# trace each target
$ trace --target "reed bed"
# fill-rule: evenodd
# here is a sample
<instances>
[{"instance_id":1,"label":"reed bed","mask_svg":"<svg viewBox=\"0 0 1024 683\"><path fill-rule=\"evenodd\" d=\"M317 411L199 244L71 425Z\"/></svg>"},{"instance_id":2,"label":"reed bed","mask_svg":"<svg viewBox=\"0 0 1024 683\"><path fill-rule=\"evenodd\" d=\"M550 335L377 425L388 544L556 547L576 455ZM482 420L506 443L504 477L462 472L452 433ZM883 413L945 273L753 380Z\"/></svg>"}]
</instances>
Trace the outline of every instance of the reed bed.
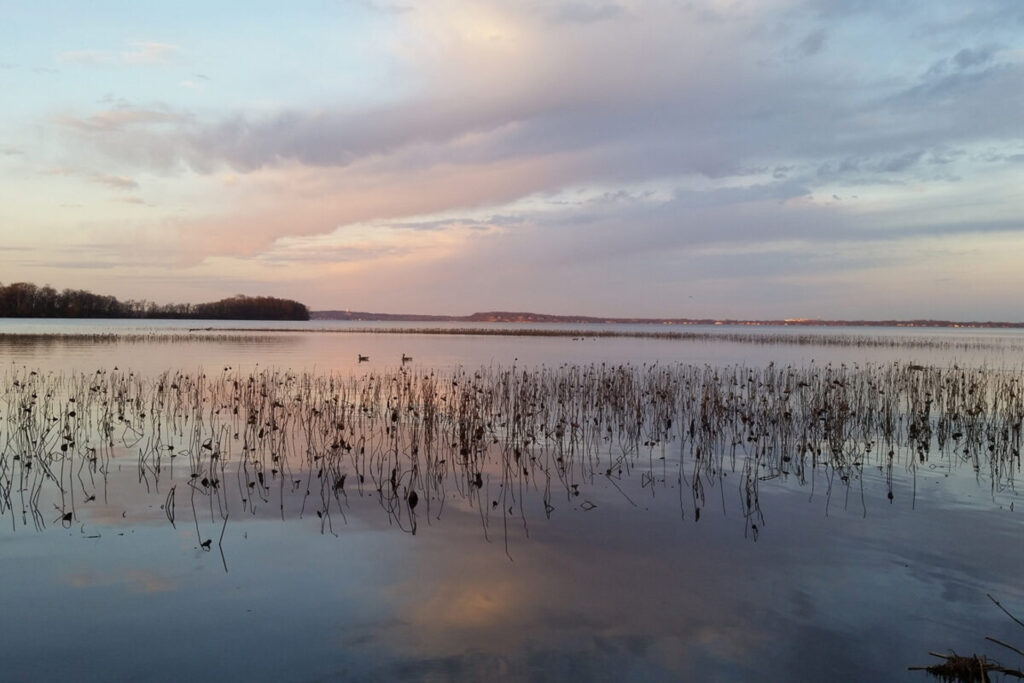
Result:
<instances>
[{"instance_id":1,"label":"reed bed","mask_svg":"<svg viewBox=\"0 0 1024 683\"><path fill-rule=\"evenodd\" d=\"M375 502L393 526L412 533L453 505L479 516L485 536L498 532L507 540L510 526L551 515L556 509L592 510L599 489L626 499L676 488L681 517L699 520L713 490L728 488L754 539L764 524L759 489L776 478L802 486L818 474L837 490L849 489L873 467L893 498L893 478L913 477L919 468L970 468L995 493L1014 490L1024 422L1024 371L894 364L801 366L587 365L485 367L438 372L412 367L354 375L272 370L203 372L169 371L145 378L127 370L99 370L93 373L45 372L10 367L0 374L0 515L9 515L12 528L78 524L83 508L107 496L107 477L116 464L137 467L138 481L155 493L170 524L182 510L190 510L200 547L209 550L218 527L222 539L228 517L263 514L316 518L322 532L335 533L358 500ZM200 518L215 531L202 532Z\"/></svg>"}]
</instances>

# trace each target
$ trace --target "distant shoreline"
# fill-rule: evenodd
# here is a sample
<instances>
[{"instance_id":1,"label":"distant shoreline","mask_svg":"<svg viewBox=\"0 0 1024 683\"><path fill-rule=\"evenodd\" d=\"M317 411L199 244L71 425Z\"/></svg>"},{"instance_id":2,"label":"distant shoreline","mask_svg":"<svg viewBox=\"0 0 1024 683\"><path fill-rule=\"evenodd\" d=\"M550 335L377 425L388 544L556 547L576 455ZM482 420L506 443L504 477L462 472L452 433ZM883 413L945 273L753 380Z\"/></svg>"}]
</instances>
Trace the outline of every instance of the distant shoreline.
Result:
<instances>
[{"instance_id":1,"label":"distant shoreline","mask_svg":"<svg viewBox=\"0 0 1024 683\"><path fill-rule=\"evenodd\" d=\"M1024 322L988 321L958 321L925 319L903 320L832 320L796 318L773 320L662 318L630 318L540 314L524 312L480 312L465 316L441 315L395 314L331 310L323 311L310 311L310 320L326 320L360 322L426 322L505 323L577 324L606 324L611 325L638 324L674 326L702 326L841 327L941 328L992 329L1024 329Z\"/></svg>"}]
</instances>

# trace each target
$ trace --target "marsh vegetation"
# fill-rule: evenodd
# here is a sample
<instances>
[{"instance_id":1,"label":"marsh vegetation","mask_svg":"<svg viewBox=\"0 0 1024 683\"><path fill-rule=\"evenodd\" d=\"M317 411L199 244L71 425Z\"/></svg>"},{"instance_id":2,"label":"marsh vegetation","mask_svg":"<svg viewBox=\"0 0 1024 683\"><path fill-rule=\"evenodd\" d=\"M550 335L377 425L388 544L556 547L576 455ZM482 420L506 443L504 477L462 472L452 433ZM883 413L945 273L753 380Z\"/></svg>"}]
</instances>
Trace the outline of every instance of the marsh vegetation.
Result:
<instances>
[{"instance_id":1,"label":"marsh vegetation","mask_svg":"<svg viewBox=\"0 0 1024 683\"><path fill-rule=\"evenodd\" d=\"M914 477L918 468L952 470L965 467L983 477L992 495L1013 490L1020 467L1021 430L1024 425L1024 375L1020 371L930 367L917 364L731 367L685 365L494 367L436 372L403 365L398 369L354 375L266 370L243 373L227 368L215 373L172 371L148 378L120 369L68 374L9 368L0 379L0 512L39 530L50 521L77 522L78 508L95 500L113 460L132 458L141 482L167 495L165 509L172 510L181 495L219 520L269 509L281 514L315 515L324 532L335 532L355 498L374 500L396 528L415 533L423 518L439 518L445 504L465 504L478 511L484 534L507 536L510 523L523 527L564 507L587 509L595 483L616 488L625 499L676 488L680 517L698 521L714 490L729 489L738 501L749 534L755 539L765 524L759 491L777 478L801 485L824 478L827 496L862 492L865 471L879 473L891 501L893 475Z\"/></svg>"}]
</instances>

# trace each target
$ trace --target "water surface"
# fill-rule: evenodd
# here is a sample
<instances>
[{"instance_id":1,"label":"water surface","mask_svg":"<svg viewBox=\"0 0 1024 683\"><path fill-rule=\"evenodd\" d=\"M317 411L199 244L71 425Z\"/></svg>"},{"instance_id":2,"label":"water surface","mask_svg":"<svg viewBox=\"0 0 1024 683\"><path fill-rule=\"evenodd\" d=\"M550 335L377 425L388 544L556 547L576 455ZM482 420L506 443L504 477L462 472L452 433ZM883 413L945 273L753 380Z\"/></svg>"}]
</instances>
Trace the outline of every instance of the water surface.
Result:
<instances>
[{"instance_id":1,"label":"water surface","mask_svg":"<svg viewBox=\"0 0 1024 683\"><path fill-rule=\"evenodd\" d=\"M901 449L892 468L878 448L855 467L809 466L802 475L745 476L743 451L705 478L699 506L694 495L693 461L674 440L632 454L625 474L574 478L579 488L527 486L515 500L524 507L504 515L500 468L481 471L481 487L451 479L443 500L421 491L413 535L405 485L397 514L384 505L369 476L360 489L350 466L341 506L323 510L322 487L299 442L291 442L291 469L273 460L275 445L260 451L267 491L257 496L256 472L240 467L239 443L260 424L233 426L231 413L181 421L181 432L160 434L169 454L156 461L152 432L138 438L148 407L122 408L131 426L113 417L112 447L83 427L66 470L56 472L36 503L24 500L24 479L11 486L12 505L0 517L3 633L0 652L11 680L349 679L666 680L924 680L906 666L929 663L928 650L994 653L984 634L1019 642L1015 628L984 596L991 592L1009 606L1024 604L1018 573L1024 557L1015 467L1000 472L933 445L926 462ZM346 331L366 324L314 323L318 331L196 333L191 328L243 327L196 322L3 321L0 342L5 381L52 381L55 424L68 424L73 381L157 384L165 372L228 382L267 373L358 378L401 373L402 367L418 376L484 373L627 364L640 377L651 364L749 368L912 363L930 366L1016 370L1019 332L914 330L911 335L940 341L985 338L987 344L969 348L944 343L914 348L669 340L644 338L398 335ZM16 472L18 404L12 398L0 405L4 468ZM757 511L753 514L746 497L748 481L757 482ZM216 492L190 475L224 476ZM82 446L88 441L99 452L94 468ZM164 507L174 486L175 524ZM211 461L212 446L224 444L223 458ZM850 334L906 334L859 328ZM296 421L282 431L302 433Z\"/></svg>"}]
</instances>

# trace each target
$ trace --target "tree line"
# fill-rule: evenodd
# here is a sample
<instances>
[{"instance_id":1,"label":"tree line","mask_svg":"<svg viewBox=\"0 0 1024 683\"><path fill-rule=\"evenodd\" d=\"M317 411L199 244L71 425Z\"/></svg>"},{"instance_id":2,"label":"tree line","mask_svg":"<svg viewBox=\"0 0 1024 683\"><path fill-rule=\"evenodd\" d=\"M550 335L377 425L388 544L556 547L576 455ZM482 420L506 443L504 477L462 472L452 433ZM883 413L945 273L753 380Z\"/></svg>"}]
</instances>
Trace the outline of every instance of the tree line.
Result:
<instances>
[{"instance_id":1,"label":"tree line","mask_svg":"<svg viewBox=\"0 0 1024 683\"><path fill-rule=\"evenodd\" d=\"M128 300L123 302L112 296L99 295L83 290L65 289L59 292L48 285L42 287L22 282L4 286L0 282L0 317L21 318L140 318L270 320L309 320L309 311L305 305L293 300L262 296L254 297L240 295L212 302L196 304L160 304L143 300Z\"/></svg>"}]
</instances>

